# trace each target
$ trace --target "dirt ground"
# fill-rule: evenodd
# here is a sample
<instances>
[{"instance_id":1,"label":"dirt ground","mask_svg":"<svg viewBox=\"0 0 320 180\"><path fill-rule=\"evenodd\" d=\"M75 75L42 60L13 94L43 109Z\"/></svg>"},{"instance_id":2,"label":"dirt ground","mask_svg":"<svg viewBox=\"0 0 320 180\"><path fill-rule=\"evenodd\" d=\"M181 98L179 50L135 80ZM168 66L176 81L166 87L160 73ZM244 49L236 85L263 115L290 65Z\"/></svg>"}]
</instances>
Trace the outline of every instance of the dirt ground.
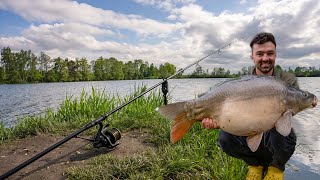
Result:
<instances>
[{"instance_id":1,"label":"dirt ground","mask_svg":"<svg viewBox=\"0 0 320 180\"><path fill-rule=\"evenodd\" d=\"M122 134L119 145L111 151L105 148L90 148L90 142L79 138L74 138L47 154L11 176L7 179L30 179L35 180L40 179L53 180L66 179L65 168L72 166L76 166L87 162L89 159L99 155L108 153L117 156L132 156L140 153L148 149L153 148L151 144L145 143L145 138L149 134L138 131L133 131ZM27 160L64 138L63 136L45 135L37 135L39 136L30 137L5 144L0 146L0 173L1 175Z\"/></svg>"}]
</instances>

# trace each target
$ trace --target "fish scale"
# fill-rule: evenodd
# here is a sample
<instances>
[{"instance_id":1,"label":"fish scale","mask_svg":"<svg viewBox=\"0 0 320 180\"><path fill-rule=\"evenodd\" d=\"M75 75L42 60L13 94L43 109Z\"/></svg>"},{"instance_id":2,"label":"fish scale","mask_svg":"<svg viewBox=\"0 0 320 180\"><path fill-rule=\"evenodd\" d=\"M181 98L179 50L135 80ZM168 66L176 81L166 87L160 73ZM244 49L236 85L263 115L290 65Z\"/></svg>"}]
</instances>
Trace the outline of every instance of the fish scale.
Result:
<instances>
[{"instance_id":1,"label":"fish scale","mask_svg":"<svg viewBox=\"0 0 320 180\"><path fill-rule=\"evenodd\" d=\"M226 81L215 86L199 98L187 101L169 104L158 108L159 113L168 118L173 120L171 131L171 142L175 143L182 138L195 122L200 121L205 118L210 118L215 120L219 124L221 129L231 134L239 136L248 136L247 141L249 148L254 152L259 146L263 132L275 127L279 133L285 136L289 134L291 130L291 122L292 116L305 109L316 105L318 100L315 95L310 93L287 85L275 77L269 76L246 76L241 78Z\"/></svg>"}]
</instances>

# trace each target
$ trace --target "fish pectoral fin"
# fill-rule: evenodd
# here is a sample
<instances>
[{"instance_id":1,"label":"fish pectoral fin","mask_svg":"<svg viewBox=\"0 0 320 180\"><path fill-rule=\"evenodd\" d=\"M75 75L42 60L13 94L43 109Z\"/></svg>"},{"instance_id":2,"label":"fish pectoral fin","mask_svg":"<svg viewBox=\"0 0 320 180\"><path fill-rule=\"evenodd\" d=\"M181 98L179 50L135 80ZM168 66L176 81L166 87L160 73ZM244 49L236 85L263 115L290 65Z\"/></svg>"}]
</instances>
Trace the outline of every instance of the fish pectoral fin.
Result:
<instances>
[{"instance_id":1,"label":"fish pectoral fin","mask_svg":"<svg viewBox=\"0 0 320 180\"><path fill-rule=\"evenodd\" d=\"M290 111L286 111L278 120L275 125L277 131L283 136L288 136L290 134L292 126L292 112Z\"/></svg>"},{"instance_id":2,"label":"fish pectoral fin","mask_svg":"<svg viewBox=\"0 0 320 180\"><path fill-rule=\"evenodd\" d=\"M197 120L188 120L186 116L186 112L183 112L176 116L172 123L171 136L171 141L173 144L175 143L183 137L186 133L192 126L196 121Z\"/></svg>"},{"instance_id":3,"label":"fish pectoral fin","mask_svg":"<svg viewBox=\"0 0 320 180\"><path fill-rule=\"evenodd\" d=\"M248 146L252 152L255 152L258 148L260 144L263 134L263 132L259 133L253 136L248 136L246 139Z\"/></svg>"}]
</instances>

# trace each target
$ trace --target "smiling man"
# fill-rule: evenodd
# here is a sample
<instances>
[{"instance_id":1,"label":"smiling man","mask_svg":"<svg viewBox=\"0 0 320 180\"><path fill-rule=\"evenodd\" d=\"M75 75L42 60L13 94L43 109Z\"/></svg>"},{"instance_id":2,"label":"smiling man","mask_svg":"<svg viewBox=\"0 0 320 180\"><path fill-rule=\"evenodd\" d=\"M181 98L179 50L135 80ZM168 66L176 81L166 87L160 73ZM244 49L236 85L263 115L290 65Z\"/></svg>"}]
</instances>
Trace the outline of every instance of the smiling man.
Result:
<instances>
[{"instance_id":1,"label":"smiling man","mask_svg":"<svg viewBox=\"0 0 320 180\"><path fill-rule=\"evenodd\" d=\"M255 67L255 74L260 75L273 75L276 56L276 43L274 38L272 34L266 33L260 33L254 38L250 44L252 51L251 59L254 61Z\"/></svg>"},{"instance_id":2,"label":"smiling man","mask_svg":"<svg viewBox=\"0 0 320 180\"><path fill-rule=\"evenodd\" d=\"M253 152L249 149L246 140L247 136L236 136L228 133L222 130L219 133L218 144L224 152L231 156L244 160L249 166L246 179L249 180L262 180L265 171L268 171L263 179L272 180L283 180L284 176L283 172L285 169L285 165L295 151L296 140L296 136L292 128L290 135L285 137L278 133L275 128L263 133L263 137L260 145L257 151ZM270 33L263 32L256 35L251 41L250 46L252 50L251 59L253 60L255 67L252 72L253 75L260 75L275 76L279 78L288 85L298 87L297 78L292 74L286 73L276 69L275 64L277 54L276 49L276 42L274 36ZM215 129L219 128L219 124L213 119L205 118L202 122L203 127L209 129Z\"/></svg>"}]
</instances>

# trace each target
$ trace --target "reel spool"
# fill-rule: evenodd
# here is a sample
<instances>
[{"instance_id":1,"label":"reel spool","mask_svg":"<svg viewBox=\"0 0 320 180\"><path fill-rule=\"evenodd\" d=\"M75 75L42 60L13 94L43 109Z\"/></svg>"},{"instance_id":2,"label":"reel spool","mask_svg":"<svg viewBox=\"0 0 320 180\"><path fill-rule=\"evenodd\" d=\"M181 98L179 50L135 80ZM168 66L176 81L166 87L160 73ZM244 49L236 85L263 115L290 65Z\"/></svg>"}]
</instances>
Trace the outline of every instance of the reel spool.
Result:
<instances>
[{"instance_id":1,"label":"reel spool","mask_svg":"<svg viewBox=\"0 0 320 180\"><path fill-rule=\"evenodd\" d=\"M112 149L118 145L119 145L118 139L119 140L121 139L121 135L120 131L116 128L109 128L108 129L109 125L108 123L104 128L102 124L103 123L99 123L99 129L93 141L93 146L96 148L105 147L109 149Z\"/></svg>"}]
</instances>

